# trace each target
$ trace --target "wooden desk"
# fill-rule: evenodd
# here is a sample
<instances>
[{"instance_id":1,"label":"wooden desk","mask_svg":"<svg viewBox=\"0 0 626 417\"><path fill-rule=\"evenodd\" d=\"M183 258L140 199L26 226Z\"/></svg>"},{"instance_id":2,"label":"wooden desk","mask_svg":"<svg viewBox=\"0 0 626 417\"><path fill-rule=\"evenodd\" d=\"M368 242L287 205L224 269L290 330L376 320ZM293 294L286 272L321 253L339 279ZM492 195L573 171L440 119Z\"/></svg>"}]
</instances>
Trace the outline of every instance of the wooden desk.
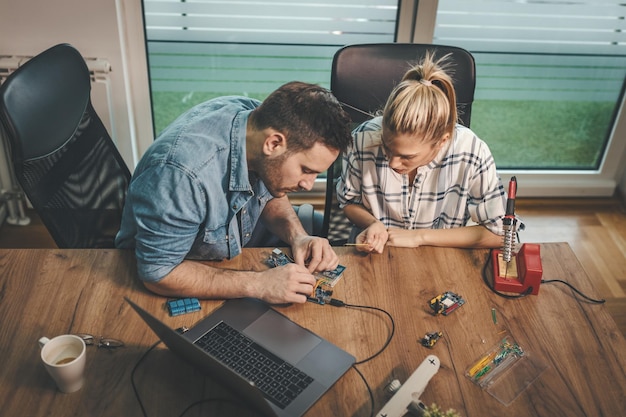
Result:
<instances>
[{"instance_id":1,"label":"wooden desk","mask_svg":"<svg viewBox=\"0 0 626 417\"><path fill-rule=\"evenodd\" d=\"M442 365L421 398L427 405L436 402L443 409L454 408L463 416L619 416L626 410L626 343L604 306L586 303L560 284L543 284L538 295L510 301L492 294L480 277L488 251L429 248L409 249L388 249L381 255L361 256L349 248L337 248L342 263L347 268L333 295L347 303L381 307L394 317L397 333L388 347L380 356L358 367L372 388L377 412L388 398L383 389L394 377L403 382L429 353L439 356ZM115 250L0 250L0 296L2 365L0 369L0 414L8 416L142 416L131 382L131 371L157 338L123 300L126 295L173 327L192 324L219 305L220 301L202 301L203 311L171 318L164 309L164 298L146 292L136 279L133 253ZM138 365L135 379L148 416L179 416L193 401L229 395L160 345ZM380 349L389 334L390 324L385 315L376 312L309 303L279 308L284 314L355 355L359 361ZM468 366L499 340L502 329L506 327L528 354L544 363L547 369L507 407L464 377ZM114 351L88 346L86 385L75 394L58 393L40 362L37 341L42 335L50 337L63 333L89 333L123 340L127 345ZM366 386L352 369L308 412L307 416L369 416L371 408ZM544 279L564 279L591 297L599 296L567 244L542 244ZM467 303L449 316L433 316L427 302L433 296L448 290L463 296ZM185 416L212 415L251 415L240 406L225 402L211 402L192 408ZM270 249L254 249L231 261L221 263L222 267L261 269ZM419 343L425 332L440 330L445 335L431 351ZM497 310L497 326L492 322L491 307Z\"/></svg>"}]
</instances>

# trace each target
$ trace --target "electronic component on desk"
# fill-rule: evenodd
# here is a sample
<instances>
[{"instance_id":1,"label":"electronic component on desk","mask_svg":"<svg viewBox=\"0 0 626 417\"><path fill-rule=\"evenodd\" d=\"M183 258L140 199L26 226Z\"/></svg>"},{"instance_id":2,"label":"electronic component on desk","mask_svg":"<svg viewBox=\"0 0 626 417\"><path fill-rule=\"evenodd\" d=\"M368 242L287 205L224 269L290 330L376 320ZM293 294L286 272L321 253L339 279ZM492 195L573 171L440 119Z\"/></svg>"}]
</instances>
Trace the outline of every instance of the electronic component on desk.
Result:
<instances>
[{"instance_id":1,"label":"electronic component on desk","mask_svg":"<svg viewBox=\"0 0 626 417\"><path fill-rule=\"evenodd\" d=\"M316 285L310 297L308 297L308 301L314 302L320 304L324 304L329 303L332 296L333 291L332 289L340 279L346 267L342 265L338 265L334 270L320 272L315 274L317 280ZM270 267L276 267L288 264L294 262L292 259L279 249L275 248L265 262Z\"/></svg>"},{"instance_id":2,"label":"electronic component on desk","mask_svg":"<svg viewBox=\"0 0 626 417\"><path fill-rule=\"evenodd\" d=\"M197 311L202 310L198 299L196 298L181 298L183 299L168 300L166 304L169 312L170 316L176 316Z\"/></svg>"},{"instance_id":3,"label":"electronic component on desk","mask_svg":"<svg viewBox=\"0 0 626 417\"><path fill-rule=\"evenodd\" d=\"M308 301L323 305L324 304L329 303L332 297L333 291L328 285L322 283L318 280L317 284L311 296L307 298Z\"/></svg>"},{"instance_id":4,"label":"electronic component on desk","mask_svg":"<svg viewBox=\"0 0 626 417\"><path fill-rule=\"evenodd\" d=\"M334 287L339 280L343 273L346 267L342 265L338 265L334 270L316 273L316 277L318 278L318 282L322 281L330 287Z\"/></svg>"},{"instance_id":5,"label":"electronic component on desk","mask_svg":"<svg viewBox=\"0 0 626 417\"><path fill-rule=\"evenodd\" d=\"M442 336L443 335L441 331L437 331L439 332L432 332L425 334L425 335L421 340L421 344L426 347L430 348L434 347L436 343Z\"/></svg>"},{"instance_id":6,"label":"electronic component on desk","mask_svg":"<svg viewBox=\"0 0 626 417\"><path fill-rule=\"evenodd\" d=\"M294 261L278 248L275 248L265 262L268 266L272 268L288 264L289 263L293 263Z\"/></svg>"},{"instance_id":7,"label":"electronic component on desk","mask_svg":"<svg viewBox=\"0 0 626 417\"><path fill-rule=\"evenodd\" d=\"M465 303L465 300L461 296L449 291L447 291L435 297L430 300L429 304L431 308L435 314L442 314L446 316L454 311Z\"/></svg>"},{"instance_id":8,"label":"electronic component on desk","mask_svg":"<svg viewBox=\"0 0 626 417\"><path fill-rule=\"evenodd\" d=\"M548 367L537 355L531 355L523 349L512 336L506 335L503 339L479 357L466 368L465 373L466 377L501 403L507 406L529 387Z\"/></svg>"},{"instance_id":9,"label":"electronic component on desk","mask_svg":"<svg viewBox=\"0 0 626 417\"><path fill-rule=\"evenodd\" d=\"M524 351L513 339L507 336L495 347L472 364L466 371L466 376L482 387L486 387L494 377L502 373L502 371L512 366L520 357L524 356Z\"/></svg>"},{"instance_id":10,"label":"electronic component on desk","mask_svg":"<svg viewBox=\"0 0 626 417\"><path fill-rule=\"evenodd\" d=\"M346 267L342 265L338 265L334 270L324 271L316 273L314 275L332 288L339 281ZM293 263L295 261L279 249L275 248L265 262L271 268Z\"/></svg>"}]
</instances>

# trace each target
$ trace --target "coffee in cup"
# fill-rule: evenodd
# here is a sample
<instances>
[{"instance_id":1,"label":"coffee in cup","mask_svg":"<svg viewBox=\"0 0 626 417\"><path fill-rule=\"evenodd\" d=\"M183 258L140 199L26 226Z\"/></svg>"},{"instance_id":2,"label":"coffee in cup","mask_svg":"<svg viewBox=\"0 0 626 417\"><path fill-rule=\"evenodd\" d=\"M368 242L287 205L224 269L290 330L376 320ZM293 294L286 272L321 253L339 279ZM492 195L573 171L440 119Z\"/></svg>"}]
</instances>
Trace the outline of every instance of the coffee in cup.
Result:
<instances>
[{"instance_id":1,"label":"coffee in cup","mask_svg":"<svg viewBox=\"0 0 626 417\"><path fill-rule=\"evenodd\" d=\"M75 335L66 334L49 339L45 337L40 338L38 342L41 348L41 358L47 371L54 380L59 390L66 393L78 391L83 385L83 377L86 360L86 346L82 338Z\"/></svg>"}]
</instances>

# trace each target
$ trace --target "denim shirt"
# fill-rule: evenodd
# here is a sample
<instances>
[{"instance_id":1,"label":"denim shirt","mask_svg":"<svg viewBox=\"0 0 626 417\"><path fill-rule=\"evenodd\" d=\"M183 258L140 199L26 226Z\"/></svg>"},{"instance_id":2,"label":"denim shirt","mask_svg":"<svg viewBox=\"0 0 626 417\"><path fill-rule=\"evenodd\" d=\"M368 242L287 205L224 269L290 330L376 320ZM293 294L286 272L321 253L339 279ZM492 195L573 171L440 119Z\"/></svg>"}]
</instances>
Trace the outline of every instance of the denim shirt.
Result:
<instances>
[{"instance_id":1,"label":"denim shirt","mask_svg":"<svg viewBox=\"0 0 626 417\"><path fill-rule=\"evenodd\" d=\"M259 105L259 101L242 97L220 97L195 106L167 127L149 148L135 169L129 188L123 213L121 227L116 238L116 246L120 248L135 248L139 278L145 281L156 282L163 278L185 259L220 260L238 255L249 240L266 203L272 198L262 181L249 175L246 157L246 126L250 112Z\"/></svg>"}]
</instances>

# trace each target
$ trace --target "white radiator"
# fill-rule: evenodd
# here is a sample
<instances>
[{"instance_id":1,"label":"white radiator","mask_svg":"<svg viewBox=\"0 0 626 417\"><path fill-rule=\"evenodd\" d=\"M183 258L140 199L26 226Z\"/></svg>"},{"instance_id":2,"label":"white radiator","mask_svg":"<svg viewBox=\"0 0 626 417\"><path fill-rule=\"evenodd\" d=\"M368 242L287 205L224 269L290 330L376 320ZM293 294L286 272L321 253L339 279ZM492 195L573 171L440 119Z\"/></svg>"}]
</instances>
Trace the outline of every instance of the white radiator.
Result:
<instances>
[{"instance_id":1,"label":"white radiator","mask_svg":"<svg viewBox=\"0 0 626 417\"><path fill-rule=\"evenodd\" d=\"M0 129L0 184L0 226L6 221L11 224L20 225L26 225L31 221L24 215L24 198L19 186L13 174L9 153L8 143L2 135L2 130ZM108 60L97 58L84 58L90 71L92 83L92 92L91 97L93 105L108 131L112 133L113 121L111 103L111 91L109 74L112 70ZM2 84L8 76L33 56L7 55L0 55L0 84Z\"/></svg>"}]
</instances>

